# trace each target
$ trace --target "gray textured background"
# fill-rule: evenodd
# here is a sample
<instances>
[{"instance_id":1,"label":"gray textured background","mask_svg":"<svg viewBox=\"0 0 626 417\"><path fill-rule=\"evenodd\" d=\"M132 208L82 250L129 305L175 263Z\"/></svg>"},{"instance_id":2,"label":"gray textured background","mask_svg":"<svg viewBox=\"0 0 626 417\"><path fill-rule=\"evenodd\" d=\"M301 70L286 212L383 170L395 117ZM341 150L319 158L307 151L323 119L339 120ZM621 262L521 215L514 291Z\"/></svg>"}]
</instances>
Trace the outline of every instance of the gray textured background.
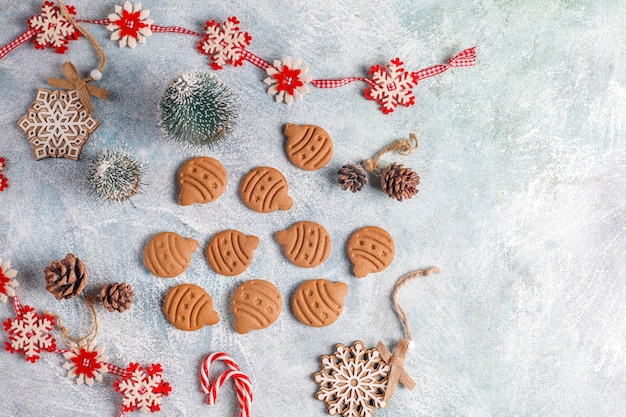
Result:
<instances>
[{"instance_id":1,"label":"gray textured background","mask_svg":"<svg viewBox=\"0 0 626 417\"><path fill-rule=\"evenodd\" d=\"M120 49L103 26L89 26L110 60L100 85L111 92L110 101L95 100L95 115L102 125L85 147L81 161L55 160L34 161L30 146L16 124L48 77L61 76L61 63L71 59L84 73L97 65L87 40L72 42L65 56L23 45L0 62L0 156L7 157L10 188L0 194L0 256L19 270L19 295L24 303L59 313L75 331L89 329L88 311L78 301L57 302L44 290L43 267L72 251L85 261L91 274L90 289L119 279L131 283L138 293L133 308L122 315L101 313L99 341L115 364L161 362L174 391L164 402L161 416L234 415L236 406L230 387L212 410L205 405L197 381L198 364L209 351L223 350L231 354L254 380L254 416L325 416L327 407L313 397L317 387L311 375L319 369L319 356L333 352L335 343L394 344L403 333L388 296L396 278L413 269L437 265L444 273L408 285L401 295L417 342L405 365L418 384L413 392L400 387L387 410L377 410L377 416L618 416L626 414L624 263L626 220L624 117L626 113L625 1L459 0L372 2L353 0L330 2L197 2L182 0L174 2L143 2L156 24L181 26L201 32L204 21L236 15L253 38L250 51L268 60L300 57L315 79L365 75L369 66L400 56L412 71L440 63L467 47L478 45L478 66L451 70L416 87L416 106L386 116L362 96L364 84L312 92L291 107L275 104L265 90L262 71L248 63L239 68L228 67L217 74L237 93L240 123L227 140L207 152L179 149L164 139L156 126L156 103L168 79L185 70L207 68L208 58L195 51L196 37L157 33L135 49ZM19 356L0 352L0 416L116 416L122 399L112 389L113 377L90 389L65 378L60 356L49 354L33 366ZM287 301L302 280L319 277L346 282L350 288L343 315L334 325L319 330L301 325L286 307L273 327L243 336L235 333L229 306L232 290L243 280L262 277L275 283ZM198 240L203 248L213 233L233 227L262 239L250 269L234 279L215 275L199 249L185 275L171 280L157 279L145 270L141 257L144 243L154 233L168 229ZM420 136L420 149L401 161L418 171L422 179L418 196L401 204L390 199L374 186L354 195L334 184L336 169L373 155L379 148L412 132ZM101 202L86 193L85 160L109 145L121 146L150 165L143 192L132 205ZM159 307L168 288L183 281L199 284L210 292L222 320L218 325L191 334L169 326ZM179 207L175 174L185 159L202 154L214 156L228 168L230 184L221 198L208 206ZM291 211L263 215L250 211L238 200L237 183L251 167L272 164L287 175L295 205ZM372 223L386 228L396 240L397 258L385 272L357 281L351 274L344 244L353 230ZM312 270L298 269L284 258L272 235L300 219L318 221L330 231L334 247L327 262ZM324 127L334 139L335 151L331 164L317 172L302 172L290 164L283 151L285 123L312 123ZM27 17L38 12L41 3L0 1L0 44L5 44L25 30ZM114 2L74 0L81 18L99 19L113 11ZM9 306L0 305L0 319L13 315Z\"/></svg>"}]
</instances>

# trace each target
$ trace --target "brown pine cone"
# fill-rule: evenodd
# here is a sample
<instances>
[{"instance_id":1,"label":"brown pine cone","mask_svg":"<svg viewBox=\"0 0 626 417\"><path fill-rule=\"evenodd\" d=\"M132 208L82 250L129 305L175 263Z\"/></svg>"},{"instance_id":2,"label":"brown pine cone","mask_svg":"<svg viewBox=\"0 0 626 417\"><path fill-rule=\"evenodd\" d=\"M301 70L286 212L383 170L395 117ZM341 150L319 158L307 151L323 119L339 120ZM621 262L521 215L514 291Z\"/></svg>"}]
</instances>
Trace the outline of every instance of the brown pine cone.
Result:
<instances>
[{"instance_id":1,"label":"brown pine cone","mask_svg":"<svg viewBox=\"0 0 626 417\"><path fill-rule=\"evenodd\" d=\"M134 298L134 294L131 285L124 283L110 283L112 284L107 284L102 287L100 293L101 301L106 309L111 312L117 311L121 313L130 308Z\"/></svg>"},{"instance_id":2,"label":"brown pine cone","mask_svg":"<svg viewBox=\"0 0 626 417\"><path fill-rule=\"evenodd\" d=\"M70 299L82 292L87 282L88 275L86 267L80 259L71 254L69 254L61 261L54 260L50 266L44 269L46 282L46 289L55 296L56 300L66 299Z\"/></svg>"},{"instance_id":3,"label":"brown pine cone","mask_svg":"<svg viewBox=\"0 0 626 417\"><path fill-rule=\"evenodd\" d=\"M367 184L368 180L366 171L359 165L347 164L342 167L338 172L338 183L341 184L343 190L350 189L353 193L361 190L365 184Z\"/></svg>"},{"instance_id":4,"label":"brown pine cone","mask_svg":"<svg viewBox=\"0 0 626 417\"><path fill-rule=\"evenodd\" d=\"M381 185L383 190L389 197L394 198L401 202L405 199L409 199L418 193L417 186L419 183L420 178L416 172L409 168L404 168L403 164L397 164L395 163L388 166L381 172Z\"/></svg>"}]
</instances>

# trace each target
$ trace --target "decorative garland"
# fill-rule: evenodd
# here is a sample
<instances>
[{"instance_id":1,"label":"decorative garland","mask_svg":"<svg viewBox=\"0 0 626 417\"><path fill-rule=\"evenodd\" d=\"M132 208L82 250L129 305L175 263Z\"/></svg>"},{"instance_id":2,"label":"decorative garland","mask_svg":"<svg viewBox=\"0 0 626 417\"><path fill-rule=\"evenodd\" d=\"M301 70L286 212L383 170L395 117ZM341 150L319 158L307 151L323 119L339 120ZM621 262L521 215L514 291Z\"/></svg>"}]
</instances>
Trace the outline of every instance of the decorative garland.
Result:
<instances>
[{"instance_id":1,"label":"decorative garland","mask_svg":"<svg viewBox=\"0 0 626 417\"><path fill-rule=\"evenodd\" d=\"M437 65L416 71L407 71L401 58L392 59L388 64L371 65L368 76L356 76L337 79L314 79L308 75L308 68L301 66L300 60L285 57L281 60L276 59L271 63L246 50L252 40L252 35L240 29L240 22L235 15L220 23L214 20L205 22L203 34L185 28L154 25L147 10L143 10L140 3L133 5L127 0L123 6L116 5L113 12L106 19L94 20L77 20L77 22L104 25L111 33L111 39L119 42L119 46L135 48L138 43L146 44L146 38L154 33L176 33L200 37L197 47L199 52L209 57L211 67L215 70L223 69L225 65L241 66L247 61L265 71L267 75L263 82L269 85L267 92L275 97L276 102L291 104L294 100L301 100L304 94L309 92L309 85L319 88L338 88L357 81L366 82L364 97L379 104L380 110L386 114L392 113L398 106L410 107L416 103L413 89L422 80L442 73L453 67L474 66L476 61L476 47L465 49L449 60L447 64ZM81 33L69 20L77 14L74 6L66 7L67 13L61 13L59 8L52 2L46 1L41 8L41 13L28 19L28 30L0 49L0 59L17 47L33 38L36 49L53 48L56 53L65 53L69 42L78 38Z\"/></svg>"},{"instance_id":2,"label":"decorative garland","mask_svg":"<svg viewBox=\"0 0 626 417\"><path fill-rule=\"evenodd\" d=\"M84 384L91 386L96 382L101 382L105 373L118 376L112 386L122 397L122 408L118 417L123 417L125 413L137 410L145 412L155 412L160 410L163 398L171 393L172 389L169 383L163 379L163 369L159 363L144 367L137 363L130 363L124 368L108 362L109 358L104 353L104 348L95 344L95 331L90 341L88 336L75 341L69 340L67 329L60 325L58 317L49 312L39 313L31 306L23 305L14 290L19 284L14 278L18 272L10 267L10 262L0 260L0 302L6 302L11 297L16 318L7 318L2 325L9 338L5 343L5 350L13 354L18 353L22 354L28 362L35 363L40 359L43 351L62 355L67 360L63 365L69 378L75 379L78 385ZM51 334L56 326L61 332L61 338L68 347L64 349L58 348L57 339Z\"/></svg>"},{"instance_id":3,"label":"decorative garland","mask_svg":"<svg viewBox=\"0 0 626 417\"><path fill-rule=\"evenodd\" d=\"M0 158L0 192L1 192L7 189L9 185L8 178L4 176L5 175L1 172L6 168L6 162L5 158L1 157Z\"/></svg>"}]
</instances>

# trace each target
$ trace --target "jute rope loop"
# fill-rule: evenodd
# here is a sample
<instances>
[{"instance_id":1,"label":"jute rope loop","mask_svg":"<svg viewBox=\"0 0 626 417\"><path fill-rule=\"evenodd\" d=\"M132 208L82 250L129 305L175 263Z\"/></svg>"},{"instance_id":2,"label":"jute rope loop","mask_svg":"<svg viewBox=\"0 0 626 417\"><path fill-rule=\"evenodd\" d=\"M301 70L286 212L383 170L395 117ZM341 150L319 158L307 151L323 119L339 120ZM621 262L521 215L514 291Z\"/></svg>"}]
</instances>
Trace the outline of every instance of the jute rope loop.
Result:
<instances>
[{"instance_id":1,"label":"jute rope loop","mask_svg":"<svg viewBox=\"0 0 626 417\"><path fill-rule=\"evenodd\" d=\"M417 137L415 133L411 133L408 138L401 139L396 141L379 151L373 158L364 160L363 163L365 169L370 172L378 171L379 167L380 159L386 154L394 151L403 156L407 156L413 151L418 148L419 145Z\"/></svg>"}]
</instances>

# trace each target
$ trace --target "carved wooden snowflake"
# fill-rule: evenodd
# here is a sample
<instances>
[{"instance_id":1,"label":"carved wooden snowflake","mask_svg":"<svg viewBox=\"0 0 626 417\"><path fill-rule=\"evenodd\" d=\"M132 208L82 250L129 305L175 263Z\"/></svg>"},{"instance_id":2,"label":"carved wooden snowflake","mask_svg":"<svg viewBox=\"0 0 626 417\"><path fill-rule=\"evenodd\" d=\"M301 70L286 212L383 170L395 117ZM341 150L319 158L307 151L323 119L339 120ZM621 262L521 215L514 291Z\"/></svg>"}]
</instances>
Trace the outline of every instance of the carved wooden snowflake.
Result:
<instances>
[{"instance_id":1,"label":"carved wooden snowflake","mask_svg":"<svg viewBox=\"0 0 626 417\"><path fill-rule=\"evenodd\" d=\"M35 41L35 49L43 49L47 46L54 48L56 53L64 53L67 49L67 43L71 40L76 40L80 33L66 18L62 16L57 6L53 2L47 1L41 6L41 14L31 17L28 21L29 27L36 32ZM65 6L70 15L76 15L74 7Z\"/></svg>"},{"instance_id":2,"label":"carved wooden snowflake","mask_svg":"<svg viewBox=\"0 0 626 417\"><path fill-rule=\"evenodd\" d=\"M125 371L126 377L117 380L114 384L115 390L123 396L122 405L124 412L130 412L136 410L144 412L155 412L160 410L163 396L168 396L172 389L169 383L163 380L162 375L162 368L160 364L154 364L146 369L135 363L131 363Z\"/></svg>"},{"instance_id":3,"label":"carved wooden snowflake","mask_svg":"<svg viewBox=\"0 0 626 417\"><path fill-rule=\"evenodd\" d=\"M76 91L52 91L40 88L37 93L36 98L26 114L19 120L18 125L26 134L29 141L33 147L36 160L52 157L58 158L63 157L74 160L78 160L82 149L91 134L99 127L99 123L83 106Z\"/></svg>"},{"instance_id":4,"label":"carved wooden snowflake","mask_svg":"<svg viewBox=\"0 0 626 417\"><path fill-rule=\"evenodd\" d=\"M390 368L383 360L376 349L365 349L362 342L357 341L350 348L338 343L335 354L328 356L321 356L322 370L314 375L315 381L321 386L316 395L318 399L328 404L328 411L331 416L340 414L344 417L372 417L374 412L375 408L385 407L384 397Z\"/></svg>"},{"instance_id":5,"label":"carved wooden snowflake","mask_svg":"<svg viewBox=\"0 0 626 417\"><path fill-rule=\"evenodd\" d=\"M239 26L240 22L234 15L221 24L214 20L205 23L205 36L199 43L197 48L202 54L209 55L211 60L211 65L215 70L222 69L225 64L232 64L236 67L242 65L244 60L243 55L246 46L250 45L252 38L247 32L242 32Z\"/></svg>"},{"instance_id":6,"label":"carved wooden snowflake","mask_svg":"<svg viewBox=\"0 0 626 417\"><path fill-rule=\"evenodd\" d=\"M41 350L45 350L51 352L56 350L56 340L52 337L51 332L55 325L54 317L46 314L44 316L34 312L33 308L29 306L25 306L18 311L18 316L14 319L8 318L4 323L4 330L9 334L9 341L5 343L5 349L11 353L21 353L25 356L27 361L34 363L39 359Z\"/></svg>"},{"instance_id":7,"label":"carved wooden snowflake","mask_svg":"<svg viewBox=\"0 0 626 417\"><path fill-rule=\"evenodd\" d=\"M1 262L3 261L0 257L0 302L6 303L9 297L15 297L15 292L14 288L20 284L14 279L17 274L16 270L11 269L10 265L10 261ZM0 178L0 184L2 179ZM1 189L1 183L0 185L0 191Z\"/></svg>"},{"instance_id":8,"label":"carved wooden snowflake","mask_svg":"<svg viewBox=\"0 0 626 417\"><path fill-rule=\"evenodd\" d=\"M415 104L415 97L411 89L418 84L412 73L407 72L403 66L403 62L397 57L386 67L379 65L372 66L369 73L373 82L370 87L365 90L365 97L369 100L373 100L378 102L383 113L388 114L394 111L395 107L399 105L409 107Z\"/></svg>"},{"instance_id":9,"label":"carved wooden snowflake","mask_svg":"<svg viewBox=\"0 0 626 417\"><path fill-rule=\"evenodd\" d=\"M107 373L108 369L105 363L108 359L108 356L104 355L104 347L100 346L95 346L95 341L78 345L70 346L70 349L62 355L68 361L63 364L63 368L68 370L68 378L75 378L78 385L85 383L89 386L93 386L94 381L102 382L102 374Z\"/></svg>"},{"instance_id":10,"label":"carved wooden snowflake","mask_svg":"<svg viewBox=\"0 0 626 417\"><path fill-rule=\"evenodd\" d=\"M137 43L146 44L146 37L152 35L151 26L153 21L147 18L150 14L149 10L142 10L142 6L140 2L133 6L129 1L125 1L124 6L115 5L115 13L109 14L108 18L111 23L105 27L112 32L111 37L112 40L119 40L119 47L127 46L134 49Z\"/></svg>"}]
</instances>

